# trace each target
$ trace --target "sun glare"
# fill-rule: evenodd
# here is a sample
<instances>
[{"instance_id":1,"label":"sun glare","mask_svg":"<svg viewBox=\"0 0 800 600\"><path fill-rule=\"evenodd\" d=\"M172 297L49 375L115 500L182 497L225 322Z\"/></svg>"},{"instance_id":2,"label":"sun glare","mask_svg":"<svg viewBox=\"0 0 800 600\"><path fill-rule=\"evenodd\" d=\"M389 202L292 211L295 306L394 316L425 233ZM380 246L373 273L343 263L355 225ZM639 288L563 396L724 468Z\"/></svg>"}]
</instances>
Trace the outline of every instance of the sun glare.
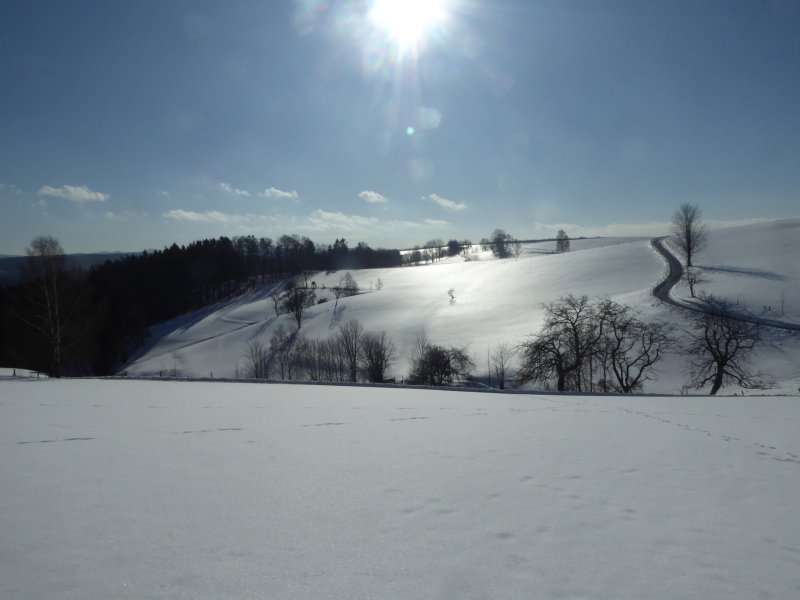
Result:
<instances>
[{"instance_id":1,"label":"sun glare","mask_svg":"<svg viewBox=\"0 0 800 600\"><path fill-rule=\"evenodd\" d=\"M398 47L401 52L417 47L423 43L426 36L431 33L446 20L447 14L445 8L447 0L376 0L370 13L371 19L389 38Z\"/></svg>"}]
</instances>

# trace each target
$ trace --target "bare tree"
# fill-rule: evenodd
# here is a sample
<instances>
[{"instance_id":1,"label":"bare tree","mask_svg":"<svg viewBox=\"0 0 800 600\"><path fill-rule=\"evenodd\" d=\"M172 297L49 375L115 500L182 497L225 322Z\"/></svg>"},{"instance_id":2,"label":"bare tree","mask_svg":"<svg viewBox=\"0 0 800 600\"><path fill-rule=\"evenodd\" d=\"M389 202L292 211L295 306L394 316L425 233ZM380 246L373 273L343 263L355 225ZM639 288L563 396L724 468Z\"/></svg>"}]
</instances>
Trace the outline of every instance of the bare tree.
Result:
<instances>
[{"instance_id":1,"label":"bare tree","mask_svg":"<svg viewBox=\"0 0 800 600\"><path fill-rule=\"evenodd\" d=\"M288 332L282 324L274 331L270 341L270 355L276 366L279 375L282 380L290 377L292 368L290 364L294 357L292 348L294 335Z\"/></svg>"},{"instance_id":2,"label":"bare tree","mask_svg":"<svg viewBox=\"0 0 800 600\"><path fill-rule=\"evenodd\" d=\"M362 358L364 370L368 381L378 383L385 381L389 367L393 360L394 356L394 346L391 341L387 338L385 330L378 333L368 332L363 335L361 343L362 347Z\"/></svg>"},{"instance_id":3,"label":"bare tree","mask_svg":"<svg viewBox=\"0 0 800 600\"><path fill-rule=\"evenodd\" d=\"M562 253L570 251L570 241L569 237L563 229L561 229L557 232L556 241L556 253Z\"/></svg>"},{"instance_id":4,"label":"bare tree","mask_svg":"<svg viewBox=\"0 0 800 600\"><path fill-rule=\"evenodd\" d=\"M318 350L319 340L302 338L296 341L295 357L298 371L299 369L305 374L305 378L310 381L318 381L320 377L318 358Z\"/></svg>"},{"instance_id":5,"label":"bare tree","mask_svg":"<svg viewBox=\"0 0 800 600\"><path fill-rule=\"evenodd\" d=\"M276 285L269 293L269 297L273 303L276 316L280 316L280 308L282 301L282 296L280 288L281 287Z\"/></svg>"},{"instance_id":6,"label":"bare tree","mask_svg":"<svg viewBox=\"0 0 800 600\"><path fill-rule=\"evenodd\" d=\"M671 232L678 246L679 250L685 259L687 269L693 266L692 261L695 255L706 247L708 239L708 230L701 220L701 212L698 205L691 205L685 202L673 215L671 226Z\"/></svg>"},{"instance_id":7,"label":"bare tree","mask_svg":"<svg viewBox=\"0 0 800 600\"><path fill-rule=\"evenodd\" d=\"M411 371L408 378L409 383L436 386L450 385L455 381L463 381L470 377L475 365L465 348L446 347L431 344L423 333L417 339L411 353Z\"/></svg>"},{"instance_id":8,"label":"bare tree","mask_svg":"<svg viewBox=\"0 0 800 600\"><path fill-rule=\"evenodd\" d=\"M521 365L517 379L521 383L532 381L547 382L555 378L558 391L564 391L568 389L582 391L582 379L581 374L584 363L595 351L602 334L594 309L585 295L579 298L569 295L563 297L557 302L545 306L545 321L541 331L530 340L520 345Z\"/></svg>"},{"instance_id":9,"label":"bare tree","mask_svg":"<svg viewBox=\"0 0 800 600\"><path fill-rule=\"evenodd\" d=\"M349 380L349 367L345 352L342 348L337 335L327 340L329 348L331 371L332 374L330 380L335 381L344 382Z\"/></svg>"},{"instance_id":10,"label":"bare tree","mask_svg":"<svg viewBox=\"0 0 800 600\"><path fill-rule=\"evenodd\" d=\"M285 346L283 352L285 359L285 367L286 377L289 381L295 379L302 375L303 363L302 361L305 344L305 340L301 335L297 335L289 339L289 341Z\"/></svg>"},{"instance_id":11,"label":"bare tree","mask_svg":"<svg viewBox=\"0 0 800 600\"><path fill-rule=\"evenodd\" d=\"M701 314L695 319L695 330L691 335L692 340L687 350L691 357L691 381L688 387L701 388L711 383L710 395L714 395L725 385L733 383L745 389L765 389L773 386L766 376L750 364L750 358L754 355L756 347L761 341L760 329L757 325L735 319L732 315L728 303L716 301L710 312Z\"/></svg>"},{"instance_id":12,"label":"bare tree","mask_svg":"<svg viewBox=\"0 0 800 600\"><path fill-rule=\"evenodd\" d=\"M357 382L358 367L362 352L361 344L363 332L363 328L357 320L349 320L340 326L337 336L338 343L341 350L347 363L350 381Z\"/></svg>"},{"instance_id":13,"label":"bare tree","mask_svg":"<svg viewBox=\"0 0 800 600\"><path fill-rule=\"evenodd\" d=\"M251 340L248 344L245 359L246 363L245 370L245 376L249 378L262 379L267 379L269 375L269 353L266 347L258 340Z\"/></svg>"},{"instance_id":14,"label":"bare tree","mask_svg":"<svg viewBox=\"0 0 800 600\"><path fill-rule=\"evenodd\" d=\"M498 381L498 385L501 390L505 389L507 374L517 350L513 347L505 343L501 343L495 347L490 356L491 367L495 377Z\"/></svg>"},{"instance_id":15,"label":"bare tree","mask_svg":"<svg viewBox=\"0 0 800 600\"><path fill-rule=\"evenodd\" d=\"M360 288L350 272L346 272L342 277L339 282L339 286L343 291L345 296L352 296L358 294Z\"/></svg>"},{"instance_id":16,"label":"bare tree","mask_svg":"<svg viewBox=\"0 0 800 600\"><path fill-rule=\"evenodd\" d=\"M78 324L83 299L80 288L64 270L64 252L58 240L50 236L37 236L26 250L28 262L11 312L20 321L32 330L32 335L40 340L45 349L42 354L47 357L43 363L51 377L61 377L67 352L82 338L88 328L88 323Z\"/></svg>"},{"instance_id":17,"label":"bare tree","mask_svg":"<svg viewBox=\"0 0 800 600\"><path fill-rule=\"evenodd\" d=\"M424 244L424 248L428 251L430 257L430 261L434 262L441 259L446 253L446 247L444 241L441 239L436 238L428 241Z\"/></svg>"},{"instance_id":18,"label":"bare tree","mask_svg":"<svg viewBox=\"0 0 800 600\"><path fill-rule=\"evenodd\" d=\"M500 228L493 231L490 244L494 254L499 258L508 258L511 254L508 244L512 241L513 237Z\"/></svg>"},{"instance_id":19,"label":"bare tree","mask_svg":"<svg viewBox=\"0 0 800 600\"><path fill-rule=\"evenodd\" d=\"M317 360L319 365L320 373L320 380L331 381L338 381L337 374L337 367L338 345L334 337L322 340L319 340L317 350L318 356Z\"/></svg>"},{"instance_id":20,"label":"bare tree","mask_svg":"<svg viewBox=\"0 0 800 600\"><path fill-rule=\"evenodd\" d=\"M281 297L281 301L284 308L293 315L299 331L302 323L302 319L306 309L314 305L316 295L313 290L292 284L287 289Z\"/></svg>"},{"instance_id":21,"label":"bare tree","mask_svg":"<svg viewBox=\"0 0 800 600\"><path fill-rule=\"evenodd\" d=\"M521 254L522 248L522 244L520 240L514 238L509 242L508 246L512 255L513 255L516 260Z\"/></svg>"},{"instance_id":22,"label":"bare tree","mask_svg":"<svg viewBox=\"0 0 800 600\"><path fill-rule=\"evenodd\" d=\"M609 300L601 301L598 310L598 317L602 322L603 335L601 339L599 354L603 360L604 371L611 370L615 379L618 390L628 394L640 389L645 381L653 379L652 368L669 349L674 340L672 327L663 323L646 323L639 319L637 313L628 307Z\"/></svg>"},{"instance_id":23,"label":"bare tree","mask_svg":"<svg viewBox=\"0 0 800 600\"><path fill-rule=\"evenodd\" d=\"M695 299L695 286L708 282L708 279L704 277L703 273L696 267L692 266L693 267L687 267L684 271L683 277L689 288L691 297Z\"/></svg>"}]
</instances>

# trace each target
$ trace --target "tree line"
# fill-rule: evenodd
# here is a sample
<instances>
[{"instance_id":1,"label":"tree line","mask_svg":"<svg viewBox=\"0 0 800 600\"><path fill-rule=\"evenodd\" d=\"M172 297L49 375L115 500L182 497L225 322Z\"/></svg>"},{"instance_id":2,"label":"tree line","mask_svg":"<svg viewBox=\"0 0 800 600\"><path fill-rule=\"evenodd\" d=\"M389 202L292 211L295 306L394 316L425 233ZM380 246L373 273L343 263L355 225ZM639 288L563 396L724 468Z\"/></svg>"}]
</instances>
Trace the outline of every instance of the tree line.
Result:
<instances>
[{"instance_id":1,"label":"tree line","mask_svg":"<svg viewBox=\"0 0 800 600\"><path fill-rule=\"evenodd\" d=\"M255 339L248 344L243 369L237 373L245 378L339 382L355 382L359 381L386 382L389 369L395 357L395 347L384 332L366 332L357 320L350 320L338 327L335 335L325 339L315 339L303 337L298 328L291 332L281 325L274 331L267 346Z\"/></svg>"},{"instance_id":2,"label":"tree line","mask_svg":"<svg viewBox=\"0 0 800 600\"><path fill-rule=\"evenodd\" d=\"M463 255L466 260L471 260L470 252L473 246L472 241L468 239L462 240L451 239L446 243L441 239L432 239L421 246L417 245L403 256L403 263L415 265L432 263L447 257ZM496 257L502 259L520 256L523 242L502 229L495 229L489 237L483 237L477 245L484 251L491 250ZM555 239L555 253L569 252L570 248L570 238L564 230L560 228Z\"/></svg>"},{"instance_id":3,"label":"tree line","mask_svg":"<svg viewBox=\"0 0 800 600\"><path fill-rule=\"evenodd\" d=\"M396 379L389 376L391 366L396 360L395 346L384 331L376 332L366 331L358 321L351 319L338 327L334 335L323 339L307 338L302 335L299 328L292 331L281 325L274 331L267 345L258 340L249 341L241 370L237 365L237 376L258 379L301 380L317 382L352 382L395 383ZM411 369L403 383L436 386L443 386L471 380L475 364L465 348L448 347L432 343L424 334L419 334L411 351Z\"/></svg>"},{"instance_id":4,"label":"tree line","mask_svg":"<svg viewBox=\"0 0 800 600\"><path fill-rule=\"evenodd\" d=\"M654 380L656 364L669 352L681 352L690 357L689 380L682 389L709 387L713 396L724 386L733 383L747 389L762 389L772 385L768 377L754 368L750 361L761 338L758 326L736 319L727 303L708 298L709 312L699 314L692 319L687 343L680 343L674 326L661 322L644 320L638 311L606 298L591 299L567 295L544 306L545 318L540 330L518 345L498 344L489 354L489 370L500 389L505 389L516 362L516 384L533 383L551 391L635 393L642 390L645 382ZM299 321L293 332L281 324L272 335L268 346L255 339L248 344L244 369L237 368L237 376L262 379L385 383L396 379L387 377L396 358L394 345L385 332L366 332L356 319L339 326L336 334L326 339L312 339L301 336ZM409 371L402 383L435 386L474 383L476 364L467 349L433 343L421 333L411 347Z\"/></svg>"},{"instance_id":5,"label":"tree line","mask_svg":"<svg viewBox=\"0 0 800 600\"><path fill-rule=\"evenodd\" d=\"M321 247L306 237L284 235L275 240L250 236L201 240L182 246L174 244L163 249L127 256L86 269L65 269L65 253L57 240L48 236L36 237L26 250L28 258L18 283L0 289L0 359L4 364L37 370L56 377L63 375L114 374L146 339L148 326L232 297L276 279L314 271L350 268L382 268L400 266L402 262L399 250L373 249L362 242L351 248L345 239L338 239L331 245Z\"/></svg>"}]
</instances>

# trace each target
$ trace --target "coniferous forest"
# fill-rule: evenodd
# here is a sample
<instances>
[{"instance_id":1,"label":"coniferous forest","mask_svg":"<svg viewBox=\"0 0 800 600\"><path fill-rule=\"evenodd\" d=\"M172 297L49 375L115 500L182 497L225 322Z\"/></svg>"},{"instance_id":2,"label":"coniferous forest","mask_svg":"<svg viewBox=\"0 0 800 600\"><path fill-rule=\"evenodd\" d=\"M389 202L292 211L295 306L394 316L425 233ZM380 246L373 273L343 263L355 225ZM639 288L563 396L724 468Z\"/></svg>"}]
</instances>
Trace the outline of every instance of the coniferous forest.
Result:
<instances>
[{"instance_id":1,"label":"coniferous forest","mask_svg":"<svg viewBox=\"0 0 800 600\"><path fill-rule=\"evenodd\" d=\"M37 238L27 250L29 257L16 284L0 287L0 364L36 370L53 375L107 375L115 373L147 338L149 326L189 311L233 297L277 278L313 271L401 266L401 253L397 250L374 249L362 242L351 248L345 239L337 239L333 245L319 246L307 237L284 235L275 240L250 236L200 240L181 247L175 244L160 250L130 255L92 267L66 270L63 251L54 238Z\"/></svg>"}]
</instances>

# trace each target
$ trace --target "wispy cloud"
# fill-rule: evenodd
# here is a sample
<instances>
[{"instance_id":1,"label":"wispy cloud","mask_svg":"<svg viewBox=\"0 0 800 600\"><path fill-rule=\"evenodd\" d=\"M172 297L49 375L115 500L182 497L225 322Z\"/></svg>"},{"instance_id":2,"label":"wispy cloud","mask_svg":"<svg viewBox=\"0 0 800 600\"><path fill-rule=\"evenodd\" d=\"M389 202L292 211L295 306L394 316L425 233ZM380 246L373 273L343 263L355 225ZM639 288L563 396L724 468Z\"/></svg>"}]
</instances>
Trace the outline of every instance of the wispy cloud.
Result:
<instances>
[{"instance_id":1,"label":"wispy cloud","mask_svg":"<svg viewBox=\"0 0 800 600\"><path fill-rule=\"evenodd\" d=\"M299 198L298 192L294 190L287 192L274 187L270 187L260 192L259 191L259 196L266 198L273 199L279 199L298 200Z\"/></svg>"},{"instance_id":2,"label":"wispy cloud","mask_svg":"<svg viewBox=\"0 0 800 600\"><path fill-rule=\"evenodd\" d=\"M449 225L448 221L433 219L424 219L424 221L423 221L426 225L435 226L441 227Z\"/></svg>"},{"instance_id":3,"label":"wispy cloud","mask_svg":"<svg viewBox=\"0 0 800 600\"><path fill-rule=\"evenodd\" d=\"M639 223L612 223L595 226L590 226L571 223L534 223L533 238L554 238L559 230L563 230L571 237L651 237L669 235L671 226L670 221L655 221ZM782 221L783 219L752 218L737 220L708 220L704 221L709 228L716 229L762 224ZM532 237L527 232L524 237Z\"/></svg>"},{"instance_id":4,"label":"wispy cloud","mask_svg":"<svg viewBox=\"0 0 800 600\"><path fill-rule=\"evenodd\" d=\"M22 190L18 186L14 184L0 183L0 194L18 195L22 195Z\"/></svg>"},{"instance_id":5,"label":"wispy cloud","mask_svg":"<svg viewBox=\"0 0 800 600\"><path fill-rule=\"evenodd\" d=\"M128 210L130 211L118 212L107 211L103 216L107 221L126 222L140 220L148 216L148 212L140 213Z\"/></svg>"},{"instance_id":6,"label":"wispy cloud","mask_svg":"<svg viewBox=\"0 0 800 600\"><path fill-rule=\"evenodd\" d=\"M555 238L559 230L563 230L571 237L647 237L665 235L669 233L669 222L633 223L613 223L596 226L588 226L571 223L547 223L536 222L534 224L533 238ZM528 237L528 234L517 234L517 237Z\"/></svg>"},{"instance_id":7,"label":"wispy cloud","mask_svg":"<svg viewBox=\"0 0 800 600\"><path fill-rule=\"evenodd\" d=\"M237 188L227 182L219 182L215 188L219 190L231 195L242 197L250 197L250 192L246 190Z\"/></svg>"},{"instance_id":8,"label":"wispy cloud","mask_svg":"<svg viewBox=\"0 0 800 600\"><path fill-rule=\"evenodd\" d=\"M205 211L203 212L189 211L182 209L176 209L163 213L164 217L177 221L200 222L227 223L237 223L247 221L249 217L233 214L228 214L217 211Z\"/></svg>"},{"instance_id":9,"label":"wispy cloud","mask_svg":"<svg viewBox=\"0 0 800 600\"><path fill-rule=\"evenodd\" d=\"M164 190L158 190L155 192L159 195L163 197L167 197L167 198L171 197L171 195L168 191Z\"/></svg>"},{"instance_id":10,"label":"wispy cloud","mask_svg":"<svg viewBox=\"0 0 800 600\"><path fill-rule=\"evenodd\" d=\"M78 186L66 185L56 188L45 184L38 192L38 196L60 198L81 205L88 202L104 202L110 199L110 195L105 193L96 192L84 185Z\"/></svg>"},{"instance_id":11,"label":"wispy cloud","mask_svg":"<svg viewBox=\"0 0 800 600\"><path fill-rule=\"evenodd\" d=\"M386 204L389 202L388 198L377 192L368 190L364 190L358 194L358 197L368 203L375 204Z\"/></svg>"},{"instance_id":12,"label":"wispy cloud","mask_svg":"<svg viewBox=\"0 0 800 600\"><path fill-rule=\"evenodd\" d=\"M434 193L422 197L422 199L435 203L447 210L459 211L465 209L466 205L463 203L456 202L442 197Z\"/></svg>"}]
</instances>

